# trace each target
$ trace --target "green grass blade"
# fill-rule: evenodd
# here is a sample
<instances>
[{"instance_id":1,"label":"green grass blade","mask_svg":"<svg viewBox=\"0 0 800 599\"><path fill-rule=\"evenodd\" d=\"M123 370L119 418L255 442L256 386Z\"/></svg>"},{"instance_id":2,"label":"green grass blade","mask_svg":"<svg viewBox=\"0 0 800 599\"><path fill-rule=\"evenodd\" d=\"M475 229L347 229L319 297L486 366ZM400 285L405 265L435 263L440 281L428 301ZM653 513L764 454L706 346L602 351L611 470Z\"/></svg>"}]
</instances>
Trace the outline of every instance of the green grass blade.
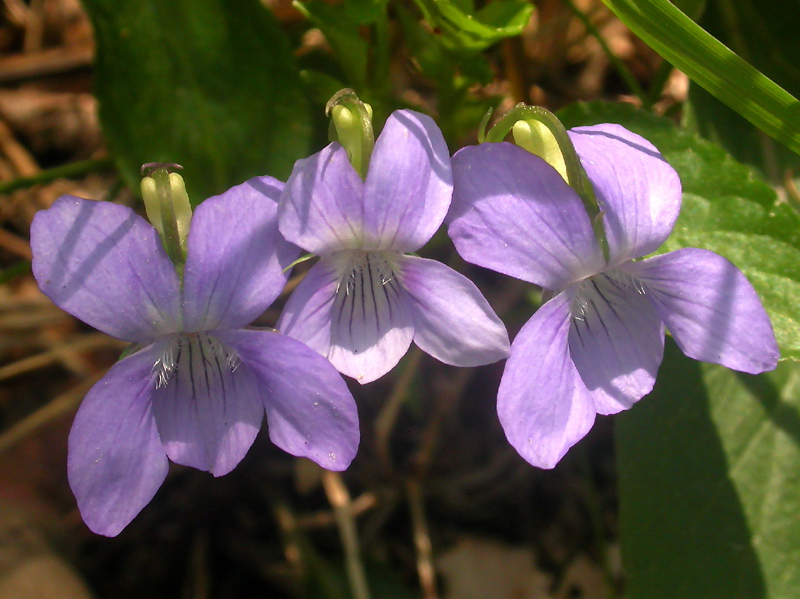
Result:
<instances>
[{"instance_id":1,"label":"green grass blade","mask_svg":"<svg viewBox=\"0 0 800 599\"><path fill-rule=\"evenodd\" d=\"M668 61L684 72L697 83L765 132L800 154L800 103L797 99L749 64L695 23L668 0L602 0L606 5L637 35Z\"/></svg>"}]
</instances>

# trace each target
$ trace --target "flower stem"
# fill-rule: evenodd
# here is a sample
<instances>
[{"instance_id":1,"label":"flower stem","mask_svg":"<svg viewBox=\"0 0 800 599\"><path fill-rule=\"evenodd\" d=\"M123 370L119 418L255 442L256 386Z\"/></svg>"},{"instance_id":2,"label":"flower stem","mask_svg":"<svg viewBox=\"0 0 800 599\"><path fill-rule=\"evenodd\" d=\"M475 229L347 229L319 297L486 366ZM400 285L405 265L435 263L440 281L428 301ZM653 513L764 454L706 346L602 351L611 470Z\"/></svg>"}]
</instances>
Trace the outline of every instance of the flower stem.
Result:
<instances>
[{"instance_id":1,"label":"flower stem","mask_svg":"<svg viewBox=\"0 0 800 599\"><path fill-rule=\"evenodd\" d=\"M408 481L407 486L407 492L412 522L414 543L416 550L416 557L418 574L423 595L423 599L439 599L433 562L433 551L425 513L422 489L416 481Z\"/></svg>"},{"instance_id":2,"label":"flower stem","mask_svg":"<svg viewBox=\"0 0 800 599\"><path fill-rule=\"evenodd\" d=\"M324 470L322 476L322 483L329 501L332 507L344 548L349 582L354 599L371 599L365 573L361 559L357 530L351 507L351 499L340 473Z\"/></svg>"}]
</instances>

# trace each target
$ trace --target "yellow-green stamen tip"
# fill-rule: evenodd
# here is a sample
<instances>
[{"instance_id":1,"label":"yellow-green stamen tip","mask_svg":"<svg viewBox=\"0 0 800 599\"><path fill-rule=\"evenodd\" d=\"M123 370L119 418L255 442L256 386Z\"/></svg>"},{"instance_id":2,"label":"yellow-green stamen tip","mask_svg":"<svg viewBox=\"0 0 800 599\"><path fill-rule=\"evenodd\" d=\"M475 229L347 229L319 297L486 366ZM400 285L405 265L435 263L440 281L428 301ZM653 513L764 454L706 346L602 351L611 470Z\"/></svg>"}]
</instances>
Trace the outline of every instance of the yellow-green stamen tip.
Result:
<instances>
[{"instance_id":1,"label":"yellow-green stamen tip","mask_svg":"<svg viewBox=\"0 0 800 599\"><path fill-rule=\"evenodd\" d=\"M177 173L170 173L167 169L178 165L156 164L147 164L142 167L143 174L149 171L149 176L144 176L140 185L148 219L159 234L169 257L178 267L185 263L188 235L192 214L191 206L183 178Z\"/></svg>"},{"instance_id":2,"label":"yellow-green stamen tip","mask_svg":"<svg viewBox=\"0 0 800 599\"><path fill-rule=\"evenodd\" d=\"M565 182L569 183L566 162L557 140L552 131L541 121L532 119L516 121L512 129L512 134L517 145L542 158L559 172Z\"/></svg>"}]
</instances>

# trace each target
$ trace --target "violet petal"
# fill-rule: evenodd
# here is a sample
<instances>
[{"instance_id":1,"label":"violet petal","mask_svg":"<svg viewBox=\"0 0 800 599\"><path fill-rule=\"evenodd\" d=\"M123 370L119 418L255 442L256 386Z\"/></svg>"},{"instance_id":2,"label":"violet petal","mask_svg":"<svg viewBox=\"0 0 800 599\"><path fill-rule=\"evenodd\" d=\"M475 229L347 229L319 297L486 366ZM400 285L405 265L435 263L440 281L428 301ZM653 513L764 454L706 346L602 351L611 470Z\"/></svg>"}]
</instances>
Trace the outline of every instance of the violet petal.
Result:
<instances>
[{"instance_id":1,"label":"violet petal","mask_svg":"<svg viewBox=\"0 0 800 599\"><path fill-rule=\"evenodd\" d=\"M284 271L300 253L299 248L285 241L278 231L277 220L277 204L283 188L282 183L270 177L257 177L202 202L194 211L188 239L188 256L184 271L184 330L190 332L224 328L236 328L249 323L265 311L281 292L289 275Z\"/></svg>"},{"instance_id":2,"label":"violet petal","mask_svg":"<svg viewBox=\"0 0 800 599\"><path fill-rule=\"evenodd\" d=\"M476 286L467 278L440 262L411 256L403 256L399 276L409 296L414 325L414 342L424 351L442 362L456 366L476 366L495 362L508 356L509 342L505 327Z\"/></svg>"},{"instance_id":3,"label":"violet petal","mask_svg":"<svg viewBox=\"0 0 800 599\"><path fill-rule=\"evenodd\" d=\"M164 250L157 232L144 220L127 207L106 202L87 200L63 195L49 209L37 212L31 227L32 269L41 289L56 305L88 324L114 337L131 342L149 342L166 332L178 330L181 324L179 280L174 267Z\"/></svg>"},{"instance_id":4,"label":"violet petal","mask_svg":"<svg viewBox=\"0 0 800 599\"><path fill-rule=\"evenodd\" d=\"M336 142L308 158L297 161L284 189L278 211L279 229L287 240L314 254L321 255L337 250L362 247L364 225L363 218L363 182L348 160L346 151Z\"/></svg>"},{"instance_id":5,"label":"violet petal","mask_svg":"<svg viewBox=\"0 0 800 599\"><path fill-rule=\"evenodd\" d=\"M392 271L394 267L379 253L353 253L344 266L344 274L337 291L331 311L331 345L328 356L332 364L341 372L356 379L359 383L366 383L376 380L391 370L408 350L414 335L412 318L409 312L409 299L399 279Z\"/></svg>"},{"instance_id":6,"label":"violet petal","mask_svg":"<svg viewBox=\"0 0 800 599\"><path fill-rule=\"evenodd\" d=\"M365 183L364 202L365 250L393 250L399 252L416 251L432 237L443 221L451 201L453 185L449 151L439 128L430 117L410 110L398 110L389 117L375 145Z\"/></svg>"},{"instance_id":7,"label":"violet petal","mask_svg":"<svg viewBox=\"0 0 800 599\"><path fill-rule=\"evenodd\" d=\"M486 143L461 149L453 158L455 188L452 206L447 218L449 233L460 255L467 261L553 290L562 288L571 282L599 271L604 262L589 219L581 200L553 168L537 156L509 143Z\"/></svg>"},{"instance_id":8,"label":"violet petal","mask_svg":"<svg viewBox=\"0 0 800 599\"><path fill-rule=\"evenodd\" d=\"M276 326L279 332L301 341L322 355L327 356L330 350L331 324L331 312L336 294L342 275L335 259L324 257L310 269L289 297Z\"/></svg>"},{"instance_id":9,"label":"violet petal","mask_svg":"<svg viewBox=\"0 0 800 599\"><path fill-rule=\"evenodd\" d=\"M166 476L169 465L152 414L150 397L155 384L152 368L157 358L156 351L151 346L118 362L87 394L75 418L69 437L68 472L70 485L76 497L81 514L88 527L97 534L115 537L150 502Z\"/></svg>"},{"instance_id":10,"label":"violet petal","mask_svg":"<svg viewBox=\"0 0 800 599\"><path fill-rule=\"evenodd\" d=\"M617 124L602 124L589 127L581 127L570 130L569 134L586 172L593 185L596 197L603 212L612 265L651 253L660 247L672 231L681 206L681 183L676 171L665 161L658 150L649 141Z\"/></svg>"},{"instance_id":11,"label":"violet petal","mask_svg":"<svg viewBox=\"0 0 800 599\"><path fill-rule=\"evenodd\" d=\"M356 454L359 442L359 430L357 409L354 400L341 376L326 359L297 340L275 332L239 330L219 332L219 338L240 355L244 366L250 368L259 379L268 421L270 439L279 447L293 455L308 458L325 468L338 471L346 469Z\"/></svg>"},{"instance_id":12,"label":"violet petal","mask_svg":"<svg viewBox=\"0 0 800 599\"><path fill-rule=\"evenodd\" d=\"M752 286L740 270L725 258L707 250L692 248L687 248L624 266L645 284L647 296L684 353L694 359L721 364L732 369L754 374L775 369L779 356L779 351L769 318Z\"/></svg>"},{"instance_id":13,"label":"violet petal","mask_svg":"<svg viewBox=\"0 0 800 599\"><path fill-rule=\"evenodd\" d=\"M570 323L570 297L565 292L544 304L523 327L514 340L498 392L498 415L510 443L529 463L542 468L553 468L571 447L587 434L596 418L592 397L582 381L569 355L568 338Z\"/></svg>"},{"instance_id":14,"label":"violet petal","mask_svg":"<svg viewBox=\"0 0 800 599\"><path fill-rule=\"evenodd\" d=\"M572 305L573 318L569 334L570 353L583 382L592 394L596 411L601 414L612 414L629 408L637 401L652 390L658 369L663 357L664 329L661 319L633 280L617 270L607 274L598 275L582 283Z\"/></svg>"},{"instance_id":15,"label":"violet petal","mask_svg":"<svg viewBox=\"0 0 800 599\"><path fill-rule=\"evenodd\" d=\"M227 474L240 462L252 444L260 428L264 413L257 379L245 364L238 364L238 356L217 339L215 332L183 336L170 348L171 354L167 359L172 361L174 368L167 381L153 392L153 410L160 435L168 456L174 462L210 472L216 476Z\"/></svg>"}]
</instances>

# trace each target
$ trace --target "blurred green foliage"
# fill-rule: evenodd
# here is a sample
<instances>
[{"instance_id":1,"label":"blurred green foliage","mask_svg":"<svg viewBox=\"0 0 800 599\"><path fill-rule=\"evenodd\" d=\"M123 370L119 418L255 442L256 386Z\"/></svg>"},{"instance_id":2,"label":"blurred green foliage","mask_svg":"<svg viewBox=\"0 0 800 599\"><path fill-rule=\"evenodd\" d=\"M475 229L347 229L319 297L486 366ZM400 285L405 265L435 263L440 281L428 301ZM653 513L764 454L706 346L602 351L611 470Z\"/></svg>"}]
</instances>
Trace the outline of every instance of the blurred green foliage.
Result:
<instances>
[{"instance_id":1,"label":"blurred green foliage","mask_svg":"<svg viewBox=\"0 0 800 599\"><path fill-rule=\"evenodd\" d=\"M173 162L185 166L184 175L192 202L197 203L253 176L269 174L286 179L295 160L308 154L310 134L308 106L286 38L268 10L257 0L84 0L96 35L95 92L99 101L101 121L106 140L124 178L132 189L138 189L140 164L151 162Z\"/></svg>"}]
</instances>

